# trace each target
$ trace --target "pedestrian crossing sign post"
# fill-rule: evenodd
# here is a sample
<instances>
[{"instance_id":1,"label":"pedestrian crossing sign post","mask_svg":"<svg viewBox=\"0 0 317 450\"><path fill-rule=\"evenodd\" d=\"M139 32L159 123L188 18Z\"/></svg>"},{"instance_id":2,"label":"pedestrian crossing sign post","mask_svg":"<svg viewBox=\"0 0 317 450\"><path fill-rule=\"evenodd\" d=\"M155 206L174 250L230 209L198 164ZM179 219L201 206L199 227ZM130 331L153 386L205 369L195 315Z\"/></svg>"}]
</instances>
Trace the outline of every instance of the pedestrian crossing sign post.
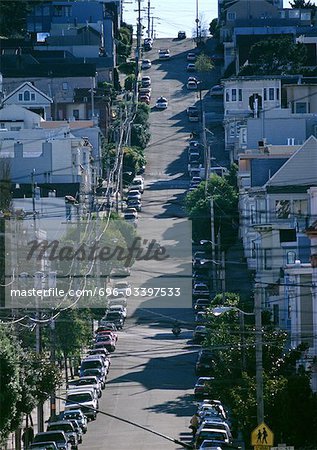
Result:
<instances>
[{"instance_id":1,"label":"pedestrian crossing sign post","mask_svg":"<svg viewBox=\"0 0 317 450\"><path fill-rule=\"evenodd\" d=\"M273 433L267 425L263 422L259 425L252 431L251 436L251 445L254 446L254 450L270 450L270 449L273 445L274 437Z\"/></svg>"}]
</instances>

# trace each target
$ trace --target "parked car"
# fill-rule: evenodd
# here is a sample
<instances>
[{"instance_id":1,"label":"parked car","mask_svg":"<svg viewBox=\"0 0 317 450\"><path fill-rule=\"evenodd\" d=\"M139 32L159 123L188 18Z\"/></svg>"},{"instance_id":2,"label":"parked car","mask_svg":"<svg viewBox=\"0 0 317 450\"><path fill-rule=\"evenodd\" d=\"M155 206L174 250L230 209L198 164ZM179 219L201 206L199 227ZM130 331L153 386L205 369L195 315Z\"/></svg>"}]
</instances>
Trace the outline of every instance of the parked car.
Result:
<instances>
[{"instance_id":1,"label":"parked car","mask_svg":"<svg viewBox=\"0 0 317 450\"><path fill-rule=\"evenodd\" d=\"M145 51L149 51L152 50L153 46L153 45L152 41L147 41L145 42L144 42L143 46Z\"/></svg>"},{"instance_id":2,"label":"parked car","mask_svg":"<svg viewBox=\"0 0 317 450\"><path fill-rule=\"evenodd\" d=\"M105 320L114 323L118 329L122 329L124 324L124 319L121 313L116 311L114 312L107 312L105 316Z\"/></svg>"},{"instance_id":3,"label":"parked car","mask_svg":"<svg viewBox=\"0 0 317 450\"><path fill-rule=\"evenodd\" d=\"M141 200L142 196L139 190L133 188L129 190L127 194L127 199L132 199L130 198Z\"/></svg>"},{"instance_id":4,"label":"parked car","mask_svg":"<svg viewBox=\"0 0 317 450\"><path fill-rule=\"evenodd\" d=\"M137 215L133 213L124 213L124 220L131 224L135 227L137 227L138 219Z\"/></svg>"},{"instance_id":5,"label":"parked car","mask_svg":"<svg viewBox=\"0 0 317 450\"><path fill-rule=\"evenodd\" d=\"M206 284L202 283L195 283L193 289L193 297L196 298L203 297L203 298L207 297L208 299L210 296L210 292L209 288Z\"/></svg>"},{"instance_id":6,"label":"parked car","mask_svg":"<svg viewBox=\"0 0 317 450\"><path fill-rule=\"evenodd\" d=\"M168 100L164 97L162 96L158 98L156 102L156 105L155 105L157 109L166 109L168 106Z\"/></svg>"},{"instance_id":7,"label":"parked car","mask_svg":"<svg viewBox=\"0 0 317 450\"><path fill-rule=\"evenodd\" d=\"M128 207L132 207L135 208L139 213L142 209L142 203L140 199L134 198L129 198L128 197L127 202Z\"/></svg>"},{"instance_id":8,"label":"parked car","mask_svg":"<svg viewBox=\"0 0 317 450\"><path fill-rule=\"evenodd\" d=\"M230 442L229 438L226 431L225 430L215 429L203 428L205 429L201 429L199 435L197 432L195 442L196 448L201 445L202 442L207 439L209 440L213 440L218 442L222 442L224 444L229 444Z\"/></svg>"},{"instance_id":9,"label":"parked car","mask_svg":"<svg viewBox=\"0 0 317 450\"><path fill-rule=\"evenodd\" d=\"M102 390L100 381L97 377L89 376L85 376L75 380L71 380L69 383L69 387L73 389L85 387L93 388L96 392L97 393L97 397L100 398L102 394Z\"/></svg>"},{"instance_id":10,"label":"parked car","mask_svg":"<svg viewBox=\"0 0 317 450\"><path fill-rule=\"evenodd\" d=\"M137 188L142 194L144 191L144 180L142 176L135 176L131 183L131 188Z\"/></svg>"},{"instance_id":11,"label":"parked car","mask_svg":"<svg viewBox=\"0 0 317 450\"><path fill-rule=\"evenodd\" d=\"M197 299L194 306L194 310L195 312L204 311L210 306L210 300L205 298L200 298L202 299Z\"/></svg>"},{"instance_id":12,"label":"parked car","mask_svg":"<svg viewBox=\"0 0 317 450\"><path fill-rule=\"evenodd\" d=\"M151 63L150 59L143 59L141 63L141 69L143 70L151 68Z\"/></svg>"},{"instance_id":13,"label":"parked car","mask_svg":"<svg viewBox=\"0 0 317 450\"><path fill-rule=\"evenodd\" d=\"M81 361L80 370L80 377L81 377L85 376L84 371L87 369L96 369L94 368L100 369L106 376L106 368L102 359L102 358L97 355L94 356L88 357L87 357Z\"/></svg>"},{"instance_id":14,"label":"parked car","mask_svg":"<svg viewBox=\"0 0 317 450\"><path fill-rule=\"evenodd\" d=\"M121 313L123 318L126 319L127 315L127 308L121 305L114 305L109 307L109 312L119 312Z\"/></svg>"},{"instance_id":15,"label":"parked car","mask_svg":"<svg viewBox=\"0 0 317 450\"><path fill-rule=\"evenodd\" d=\"M84 414L81 409L69 409L71 410L63 411L61 414L61 420L69 420L76 419L84 434L87 432L87 418Z\"/></svg>"},{"instance_id":16,"label":"parked car","mask_svg":"<svg viewBox=\"0 0 317 450\"><path fill-rule=\"evenodd\" d=\"M204 350L199 353L196 363L195 367L196 375L199 376L208 376L212 372L215 363L213 353L210 351L204 351L207 349L202 349Z\"/></svg>"},{"instance_id":17,"label":"parked car","mask_svg":"<svg viewBox=\"0 0 317 450\"><path fill-rule=\"evenodd\" d=\"M199 325L195 327L193 334L193 338L194 342L200 343L203 341L207 334L207 331L206 326L200 325Z\"/></svg>"},{"instance_id":18,"label":"parked car","mask_svg":"<svg viewBox=\"0 0 317 450\"><path fill-rule=\"evenodd\" d=\"M217 429L226 431L229 439L230 441L232 440L232 436L231 431L229 425L225 422L218 421L212 418L207 418L202 421L197 431L198 435L202 429Z\"/></svg>"},{"instance_id":19,"label":"parked car","mask_svg":"<svg viewBox=\"0 0 317 450\"><path fill-rule=\"evenodd\" d=\"M199 447L199 450L223 450L223 447L221 446L222 442L207 439L206 441L205 439ZM197 446L196 448L198 448Z\"/></svg>"},{"instance_id":20,"label":"parked car","mask_svg":"<svg viewBox=\"0 0 317 450\"><path fill-rule=\"evenodd\" d=\"M104 348L110 352L114 352L116 347L116 341L113 337L106 335L98 335L95 340L94 347L95 348Z\"/></svg>"},{"instance_id":21,"label":"parked car","mask_svg":"<svg viewBox=\"0 0 317 450\"><path fill-rule=\"evenodd\" d=\"M179 38L177 39L183 40L181 39L186 39L186 32L184 31L179 31L177 37Z\"/></svg>"},{"instance_id":22,"label":"parked car","mask_svg":"<svg viewBox=\"0 0 317 450\"><path fill-rule=\"evenodd\" d=\"M170 57L170 50L166 48L162 49L159 50L159 59L169 59Z\"/></svg>"},{"instance_id":23,"label":"parked car","mask_svg":"<svg viewBox=\"0 0 317 450\"><path fill-rule=\"evenodd\" d=\"M209 383L215 378L211 377L199 377L195 385L194 390L194 394L196 398L207 397L209 394Z\"/></svg>"},{"instance_id":24,"label":"parked car","mask_svg":"<svg viewBox=\"0 0 317 450\"><path fill-rule=\"evenodd\" d=\"M190 106L187 108L187 112L188 120L191 122L198 122L199 120L199 109L195 106Z\"/></svg>"},{"instance_id":25,"label":"parked car","mask_svg":"<svg viewBox=\"0 0 317 450\"><path fill-rule=\"evenodd\" d=\"M217 96L222 97L224 93L224 87L220 85L216 85L212 87L209 92L210 94L210 96Z\"/></svg>"},{"instance_id":26,"label":"parked car","mask_svg":"<svg viewBox=\"0 0 317 450\"><path fill-rule=\"evenodd\" d=\"M117 305L121 305L125 307L127 307L127 298L125 297L120 297L116 298L111 298L109 301L109 306Z\"/></svg>"},{"instance_id":27,"label":"parked car","mask_svg":"<svg viewBox=\"0 0 317 450\"><path fill-rule=\"evenodd\" d=\"M81 409L85 415L93 420L95 420L97 416L98 402L91 390L79 390L75 391L67 391L66 396L65 410L76 409Z\"/></svg>"},{"instance_id":28,"label":"parked car","mask_svg":"<svg viewBox=\"0 0 317 450\"><path fill-rule=\"evenodd\" d=\"M147 94L143 94L139 93L138 97L138 101L141 103L144 103L148 105L150 104L150 96Z\"/></svg>"},{"instance_id":29,"label":"parked car","mask_svg":"<svg viewBox=\"0 0 317 450\"><path fill-rule=\"evenodd\" d=\"M63 420L64 421L49 422L47 426L47 431L62 431L64 432L67 439L71 444L71 448L75 450L79 449L78 448L78 436L73 424L69 421Z\"/></svg>"},{"instance_id":30,"label":"parked car","mask_svg":"<svg viewBox=\"0 0 317 450\"><path fill-rule=\"evenodd\" d=\"M141 80L141 84L142 88L147 88L151 86L151 77L149 76L143 76Z\"/></svg>"},{"instance_id":31,"label":"parked car","mask_svg":"<svg viewBox=\"0 0 317 450\"><path fill-rule=\"evenodd\" d=\"M69 419L69 423L70 422L73 424L75 431L77 435L78 444L81 444L83 439L83 432L77 420L73 419Z\"/></svg>"},{"instance_id":32,"label":"parked car","mask_svg":"<svg viewBox=\"0 0 317 450\"><path fill-rule=\"evenodd\" d=\"M41 432L36 434L33 440L33 444L42 444L46 442L54 442L59 450L71 450L71 442L69 442L65 434L62 430L59 431Z\"/></svg>"},{"instance_id":33,"label":"parked car","mask_svg":"<svg viewBox=\"0 0 317 450\"><path fill-rule=\"evenodd\" d=\"M195 63L188 63L186 67L186 70L189 72L194 72L196 71L196 67Z\"/></svg>"},{"instance_id":34,"label":"parked car","mask_svg":"<svg viewBox=\"0 0 317 450\"><path fill-rule=\"evenodd\" d=\"M28 450L58 450L58 448L55 442L43 442L41 443L33 443L28 446Z\"/></svg>"},{"instance_id":35,"label":"parked car","mask_svg":"<svg viewBox=\"0 0 317 450\"><path fill-rule=\"evenodd\" d=\"M102 389L106 388L105 387L106 379L106 375L101 369L97 368L92 368L90 369L85 369L84 372L83 376L96 376L101 384ZM101 346L97 348L105 348L104 345L103 341L102 343L95 343L94 346Z\"/></svg>"},{"instance_id":36,"label":"parked car","mask_svg":"<svg viewBox=\"0 0 317 450\"><path fill-rule=\"evenodd\" d=\"M125 296L129 295L131 292L131 284L126 281L121 281L123 282L119 282L114 285L114 291L115 295L119 295L122 294Z\"/></svg>"},{"instance_id":37,"label":"parked car","mask_svg":"<svg viewBox=\"0 0 317 450\"><path fill-rule=\"evenodd\" d=\"M192 52L189 52L187 55L187 61L195 61L196 59L196 53Z\"/></svg>"},{"instance_id":38,"label":"parked car","mask_svg":"<svg viewBox=\"0 0 317 450\"><path fill-rule=\"evenodd\" d=\"M188 90L196 90L198 87L198 80L194 77L189 77L187 82L186 86Z\"/></svg>"}]
</instances>

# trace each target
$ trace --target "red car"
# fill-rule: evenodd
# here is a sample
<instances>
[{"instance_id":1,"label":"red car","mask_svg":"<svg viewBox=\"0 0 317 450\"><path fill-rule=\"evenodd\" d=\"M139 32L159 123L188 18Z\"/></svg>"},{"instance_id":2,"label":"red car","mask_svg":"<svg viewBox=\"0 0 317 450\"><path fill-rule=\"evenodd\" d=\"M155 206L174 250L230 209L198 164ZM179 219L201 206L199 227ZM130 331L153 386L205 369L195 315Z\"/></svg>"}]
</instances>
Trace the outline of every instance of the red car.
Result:
<instances>
[{"instance_id":1,"label":"red car","mask_svg":"<svg viewBox=\"0 0 317 450\"><path fill-rule=\"evenodd\" d=\"M139 102L144 103L146 103L148 106L150 103L150 97L148 95L144 94L145 95L139 95Z\"/></svg>"},{"instance_id":2,"label":"red car","mask_svg":"<svg viewBox=\"0 0 317 450\"><path fill-rule=\"evenodd\" d=\"M98 332L96 333L95 338L103 336L108 336L116 341L118 340L118 334L113 332L112 330L103 330L105 331Z\"/></svg>"},{"instance_id":3,"label":"red car","mask_svg":"<svg viewBox=\"0 0 317 450\"><path fill-rule=\"evenodd\" d=\"M114 352L116 347L116 344L115 340L110 337L106 336L98 338L94 344L94 348L104 348L110 352Z\"/></svg>"}]
</instances>

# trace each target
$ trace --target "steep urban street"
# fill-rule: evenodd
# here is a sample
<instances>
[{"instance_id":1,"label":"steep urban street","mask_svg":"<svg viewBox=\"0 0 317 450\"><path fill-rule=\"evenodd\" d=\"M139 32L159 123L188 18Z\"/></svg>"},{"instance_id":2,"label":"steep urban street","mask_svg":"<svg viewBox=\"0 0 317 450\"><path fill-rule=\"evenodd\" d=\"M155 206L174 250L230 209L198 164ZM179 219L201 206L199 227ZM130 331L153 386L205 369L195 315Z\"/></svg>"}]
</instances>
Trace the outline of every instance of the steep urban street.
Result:
<instances>
[{"instance_id":1,"label":"steep urban street","mask_svg":"<svg viewBox=\"0 0 317 450\"><path fill-rule=\"evenodd\" d=\"M175 338L171 332L172 324L175 319L191 324L195 320L191 309L179 308L147 309L147 300L142 301L132 298L128 306L129 317L123 331L119 333L118 347L113 357L107 385L100 403L101 410L135 422L172 437L186 441L190 440L189 420L194 411L193 388L195 381L194 365L198 349L188 344L193 332L184 328L179 338ZM191 130L197 128L197 124L189 124L185 110L199 99L196 91L188 91L185 86L188 77L186 55L194 46L193 41L189 39L182 41L167 39L159 39L154 42L153 50L143 56L152 60L152 68L146 71L146 75L150 75L152 82L152 106L161 94L169 100L169 107L164 111L152 110L150 118L151 128L151 140L146 152L148 162L145 175L146 187L143 196L143 210L139 217L138 232L142 237L160 240L168 231L174 221L185 216L182 206L182 199L189 184L189 178L187 174L187 146ZM82 446L83 450L147 449L158 450L178 448L172 443L144 431L105 416L99 415L97 421L90 424ZM146 267L146 262L139 262L134 265L130 280L133 287L140 287L147 285L155 286L155 267ZM167 61L158 61L158 48L169 48L171 52L171 59ZM187 279L187 287L191 288L191 278ZM191 264L191 253L187 259Z\"/></svg>"}]
</instances>

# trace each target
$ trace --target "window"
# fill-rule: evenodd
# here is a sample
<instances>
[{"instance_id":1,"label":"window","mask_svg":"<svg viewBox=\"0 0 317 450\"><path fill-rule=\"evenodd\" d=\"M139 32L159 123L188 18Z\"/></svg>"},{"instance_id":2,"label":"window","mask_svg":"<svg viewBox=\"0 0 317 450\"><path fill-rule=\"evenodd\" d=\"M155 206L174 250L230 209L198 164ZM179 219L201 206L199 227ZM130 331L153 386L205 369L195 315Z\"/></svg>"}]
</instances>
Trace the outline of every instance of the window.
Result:
<instances>
[{"instance_id":1,"label":"window","mask_svg":"<svg viewBox=\"0 0 317 450\"><path fill-rule=\"evenodd\" d=\"M279 219L286 219L290 217L290 201L288 200L277 200L275 203L275 204L276 217Z\"/></svg>"},{"instance_id":2,"label":"window","mask_svg":"<svg viewBox=\"0 0 317 450\"><path fill-rule=\"evenodd\" d=\"M35 93L31 93L31 101L35 101Z\"/></svg>"},{"instance_id":3,"label":"window","mask_svg":"<svg viewBox=\"0 0 317 450\"><path fill-rule=\"evenodd\" d=\"M23 95L24 94L20 93L18 95L18 100L22 102L23 100Z\"/></svg>"},{"instance_id":4,"label":"window","mask_svg":"<svg viewBox=\"0 0 317 450\"><path fill-rule=\"evenodd\" d=\"M230 101L229 95L229 91L230 90L226 89L225 96L225 101L228 102Z\"/></svg>"},{"instance_id":5,"label":"window","mask_svg":"<svg viewBox=\"0 0 317 450\"><path fill-rule=\"evenodd\" d=\"M251 252L251 257L252 259L256 259L256 245L254 241L252 241Z\"/></svg>"},{"instance_id":6,"label":"window","mask_svg":"<svg viewBox=\"0 0 317 450\"><path fill-rule=\"evenodd\" d=\"M21 129L21 127L17 126L13 126L9 129L12 131L20 131Z\"/></svg>"},{"instance_id":7,"label":"window","mask_svg":"<svg viewBox=\"0 0 317 450\"><path fill-rule=\"evenodd\" d=\"M276 100L279 100L279 88L276 88Z\"/></svg>"},{"instance_id":8,"label":"window","mask_svg":"<svg viewBox=\"0 0 317 450\"><path fill-rule=\"evenodd\" d=\"M269 88L269 99L270 101L274 100L274 88Z\"/></svg>"},{"instance_id":9,"label":"window","mask_svg":"<svg viewBox=\"0 0 317 450\"><path fill-rule=\"evenodd\" d=\"M240 138L241 144L247 144L247 128L245 127L241 127L240 130Z\"/></svg>"},{"instance_id":10,"label":"window","mask_svg":"<svg viewBox=\"0 0 317 450\"><path fill-rule=\"evenodd\" d=\"M289 242L296 242L297 238L296 234L296 230L293 228L289 229L283 229L279 230L279 233L280 243Z\"/></svg>"},{"instance_id":11,"label":"window","mask_svg":"<svg viewBox=\"0 0 317 450\"><path fill-rule=\"evenodd\" d=\"M267 90L268 89L264 88L263 93L264 101L268 100L267 99Z\"/></svg>"},{"instance_id":12,"label":"window","mask_svg":"<svg viewBox=\"0 0 317 450\"><path fill-rule=\"evenodd\" d=\"M308 201L305 199L301 200L294 200L293 205L293 211L294 215L298 215L300 216L307 215L308 213Z\"/></svg>"},{"instance_id":13,"label":"window","mask_svg":"<svg viewBox=\"0 0 317 450\"><path fill-rule=\"evenodd\" d=\"M43 16L49 16L50 14L50 10L49 6L43 6Z\"/></svg>"},{"instance_id":14,"label":"window","mask_svg":"<svg viewBox=\"0 0 317 450\"><path fill-rule=\"evenodd\" d=\"M236 13L234 12L228 12L227 15L227 20L230 21L234 21L236 18Z\"/></svg>"},{"instance_id":15,"label":"window","mask_svg":"<svg viewBox=\"0 0 317 450\"><path fill-rule=\"evenodd\" d=\"M250 207L250 223L252 224L256 223L256 214L255 207L256 206L252 205ZM252 242L252 243L254 246L255 249L255 245L253 241Z\"/></svg>"},{"instance_id":16,"label":"window","mask_svg":"<svg viewBox=\"0 0 317 450\"><path fill-rule=\"evenodd\" d=\"M237 101L237 91L235 88L231 90L231 99L233 102Z\"/></svg>"},{"instance_id":17,"label":"window","mask_svg":"<svg viewBox=\"0 0 317 450\"><path fill-rule=\"evenodd\" d=\"M229 130L229 136L232 138L234 138L236 134L235 127L236 129L235 124L235 122L231 122L229 126L230 127Z\"/></svg>"},{"instance_id":18,"label":"window","mask_svg":"<svg viewBox=\"0 0 317 450\"><path fill-rule=\"evenodd\" d=\"M306 113L308 112L307 103L305 102L296 102L295 105L295 113Z\"/></svg>"},{"instance_id":19,"label":"window","mask_svg":"<svg viewBox=\"0 0 317 450\"><path fill-rule=\"evenodd\" d=\"M68 90L68 82L63 82L62 87L63 90Z\"/></svg>"},{"instance_id":20,"label":"window","mask_svg":"<svg viewBox=\"0 0 317 450\"><path fill-rule=\"evenodd\" d=\"M60 5L54 5L53 8L54 8L53 11L53 15L56 17L62 17L62 6Z\"/></svg>"},{"instance_id":21,"label":"window","mask_svg":"<svg viewBox=\"0 0 317 450\"><path fill-rule=\"evenodd\" d=\"M242 101L242 89L238 89L238 100L241 101Z\"/></svg>"},{"instance_id":22,"label":"window","mask_svg":"<svg viewBox=\"0 0 317 450\"><path fill-rule=\"evenodd\" d=\"M264 249L264 269L267 270L271 270L272 268L272 250L270 249Z\"/></svg>"},{"instance_id":23,"label":"window","mask_svg":"<svg viewBox=\"0 0 317 450\"><path fill-rule=\"evenodd\" d=\"M79 120L79 109L74 109L73 112L73 117L76 119L74 120Z\"/></svg>"},{"instance_id":24,"label":"window","mask_svg":"<svg viewBox=\"0 0 317 450\"><path fill-rule=\"evenodd\" d=\"M24 90L24 101L30 101L30 93L27 89L25 92Z\"/></svg>"},{"instance_id":25,"label":"window","mask_svg":"<svg viewBox=\"0 0 317 450\"><path fill-rule=\"evenodd\" d=\"M5 129L6 127L5 128L5 123L0 123L0 129Z\"/></svg>"}]
</instances>

